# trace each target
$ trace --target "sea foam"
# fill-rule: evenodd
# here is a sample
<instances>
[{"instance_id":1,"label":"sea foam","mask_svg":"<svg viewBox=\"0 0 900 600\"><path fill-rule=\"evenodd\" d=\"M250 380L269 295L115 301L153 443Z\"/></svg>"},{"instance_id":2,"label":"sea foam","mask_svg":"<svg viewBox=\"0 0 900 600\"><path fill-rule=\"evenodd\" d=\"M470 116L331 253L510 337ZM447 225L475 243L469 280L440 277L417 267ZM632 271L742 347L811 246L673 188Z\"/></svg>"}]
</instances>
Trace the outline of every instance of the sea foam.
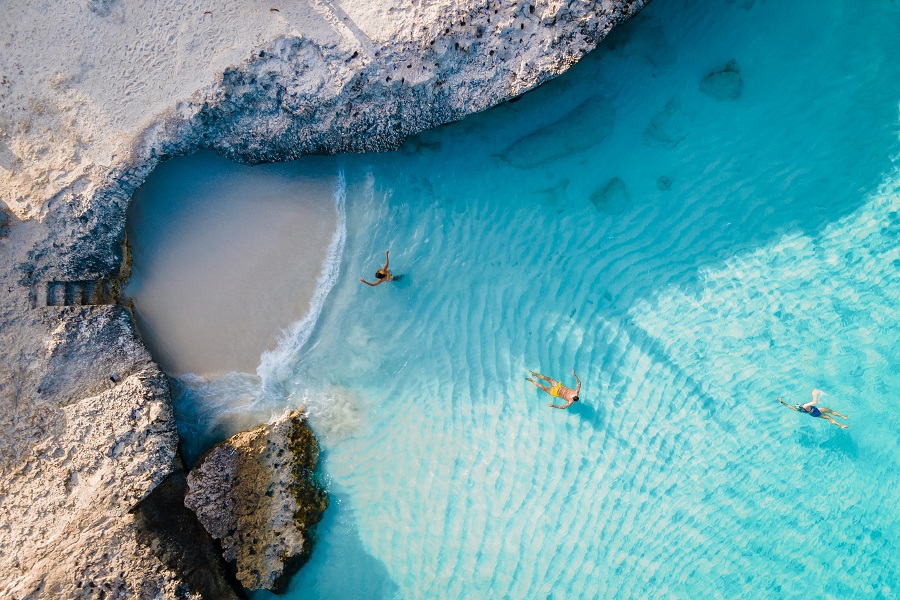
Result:
<instances>
[{"instance_id":1,"label":"sea foam","mask_svg":"<svg viewBox=\"0 0 900 600\"><path fill-rule=\"evenodd\" d=\"M285 411L285 383L291 375L304 347L311 337L328 296L338 279L346 236L346 181L343 171L339 171L333 197L337 215L337 225L327 250L325 259L305 316L285 329L279 336L276 348L262 353L256 374L233 372L209 375L187 374L172 379L173 398L179 431L184 442L183 453L190 464L209 446L238 432L275 418ZM338 421L346 424L334 430L338 436L356 421L352 407L345 406L346 402L337 401L326 411L329 415L337 411L345 416ZM331 398L343 398L347 395L335 392L327 396ZM319 401L316 406L325 407Z\"/></svg>"}]
</instances>

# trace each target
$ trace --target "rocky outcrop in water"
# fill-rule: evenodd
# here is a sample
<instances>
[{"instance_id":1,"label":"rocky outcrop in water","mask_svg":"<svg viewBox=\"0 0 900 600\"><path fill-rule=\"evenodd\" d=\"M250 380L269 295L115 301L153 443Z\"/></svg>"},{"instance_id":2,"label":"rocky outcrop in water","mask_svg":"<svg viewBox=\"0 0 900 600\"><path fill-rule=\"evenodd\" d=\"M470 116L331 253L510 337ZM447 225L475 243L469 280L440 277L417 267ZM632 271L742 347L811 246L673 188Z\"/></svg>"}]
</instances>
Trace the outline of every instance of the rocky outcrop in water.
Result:
<instances>
[{"instance_id":1,"label":"rocky outcrop in water","mask_svg":"<svg viewBox=\"0 0 900 600\"><path fill-rule=\"evenodd\" d=\"M162 528L146 527L138 506L178 468L174 422L165 379L136 338L127 311L114 304L125 255L124 216L133 191L162 159L209 146L236 160L253 163L292 159L304 154L395 149L407 136L515 97L567 69L618 24L644 7L645 0L532 0L528 2L371 0L273 4L213 1L205 4L101 1L44 6L26 2L8 4L0 23L0 305L0 596L15 598L121 597L148 598L199 595L176 548L180 543Z\"/></svg>"},{"instance_id":2,"label":"rocky outcrop in water","mask_svg":"<svg viewBox=\"0 0 900 600\"><path fill-rule=\"evenodd\" d=\"M268 589L278 593L284 592L291 577L308 558L312 549L314 527L319 522L328 503L324 492L315 481L314 472L318 461L319 447L301 412L294 411L277 421L234 436L211 449L188 475L185 505L196 513L200 521L209 533L221 542L225 558L235 565L238 579L247 589Z\"/></svg>"}]
</instances>

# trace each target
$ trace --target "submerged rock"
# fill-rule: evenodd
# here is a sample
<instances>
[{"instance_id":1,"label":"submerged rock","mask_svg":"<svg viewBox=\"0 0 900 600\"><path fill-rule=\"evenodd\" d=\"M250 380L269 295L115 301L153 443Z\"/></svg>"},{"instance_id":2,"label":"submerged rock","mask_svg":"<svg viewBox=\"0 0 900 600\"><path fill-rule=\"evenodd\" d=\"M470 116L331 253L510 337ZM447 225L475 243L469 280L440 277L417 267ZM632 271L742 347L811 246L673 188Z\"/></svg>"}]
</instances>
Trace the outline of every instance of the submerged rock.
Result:
<instances>
[{"instance_id":1,"label":"submerged rock","mask_svg":"<svg viewBox=\"0 0 900 600\"><path fill-rule=\"evenodd\" d=\"M538 190L534 193L534 197L538 199L539 203L546 206L557 206L565 201L567 190L570 182L568 178L565 178L558 183L550 187Z\"/></svg>"},{"instance_id":2,"label":"submerged rock","mask_svg":"<svg viewBox=\"0 0 900 600\"><path fill-rule=\"evenodd\" d=\"M732 59L720 70L709 73L700 83L700 90L705 94L711 97L721 100L734 100L738 98L742 92L743 86L743 81L741 75L741 71L736 61Z\"/></svg>"},{"instance_id":3,"label":"submerged rock","mask_svg":"<svg viewBox=\"0 0 900 600\"><path fill-rule=\"evenodd\" d=\"M668 149L673 149L689 135L687 128L688 119L682 110L680 104L676 99L672 99L667 104L665 108L654 116L643 135L643 141L645 145L662 147Z\"/></svg>"},{"instance_id":4,"label":"submerged rock","mask_svg":"<svg viewBox=\"0 0 900 600\"><path fill-rule=\"evenodd\" d=\"M673 182L671 178L667 176L660 176L657 180L657 188L661 191L667 191L671 189Z\"/></svg>"},{"instance_id":5,"label":"submerged rock","mask_svg":"<svg viewBox=\"0 0 900 600\"><path fill-rule=\"evenodd\" d=\"M313 544L313 528L320 521L328 503L326 494L312 478L319 456L318 445L301 411L293 411L274 423L238 434L214 447L187 476L188 489L184 504L196 513L199 520L210 534L221 542L225 559L235 565L238 580L248 589L266 589L283 594L292 575L308 560Z\"/></svg>"},{"instance_id":6,"label":"submerged rock","mask_svg":"<svg viewBox=\"0 0 900 600\"><path fill-rule=\"evenodd\" d=\"M631 204L630 196L623 180L615 176L591 195L590 200L598 211L614 214L620 214L626 210Z\"/></svg>"},{"instance_id":7,"label":"submerged rock","mask_svg":"<svg viewBox=\"0 0 900 600\"><path fill-rule=\"evenodd\" d=\"M585 150L599 143L611 134L615 118L615 109L610 100L603 97L595 96L587 100L560 119L529 134L516 141L501 153L500 157L515 167L527 169ZM573 129L583 131L582 135L575 136L565 133Z\"/></svg>"}]
</instances>

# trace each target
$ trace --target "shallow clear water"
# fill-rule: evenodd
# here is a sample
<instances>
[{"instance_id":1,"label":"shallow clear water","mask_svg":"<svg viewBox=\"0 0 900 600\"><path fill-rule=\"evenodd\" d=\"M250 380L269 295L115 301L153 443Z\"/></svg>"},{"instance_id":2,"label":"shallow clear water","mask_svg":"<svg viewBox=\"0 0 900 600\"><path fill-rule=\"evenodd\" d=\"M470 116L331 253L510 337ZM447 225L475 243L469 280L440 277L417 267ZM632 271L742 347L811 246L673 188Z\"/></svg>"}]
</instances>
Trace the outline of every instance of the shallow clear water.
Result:
<instances>
[{"instance_id":1,"label":"shallow clear water","mask_svg":"<svg viewBox=\"0 0 900 600\"><path fill-rule=\"evenodd\" d=\"M275 349L277 334L287 323L301 319L310 310L323 264L342 244L341 224L343 208L335 195L336 177L322 177L314 159L300 164L276 164L253 167L236 164L207 151L161 164L136 192L128 212L128 235L134 264L126 293L133 302L138 327L155 358L168 373L204 375L234 371L254 373L262 351Z\"/></svg>"},{"instance_id":2,"label":"shallow clear water","mask_svg":"<svg viewBox=\"0 0 900 600\"><path fill-rule=\"evenodd\" d=\"M900 419L896 410L900 384L900 84L900 4L889 2L727 2L658 0L570 72L518 101L417 137L395 154L331 159L329 177L346 177L346 243L339 278L302 353L289 338L260 364L263 394L245 393L228 408L228 393L187 390L178 401L183 430L195 448L211 441L197 427L236 407L260 420L296 404L306 406L323 445L323 476L332 498L312 560L294 581L288 598L892 597L900 586ZM566 412L547 408L548 397L523 380L530 368L572 384L573 366L584 382L582 402ZM814 386L827 392L820 403L850 416L847 431L782 407L774 398L805 402ZM373 274L387 248L400 281L372 289L357 282ZM736 99L733 72L701 87L701 80L735 58L743 84Z\"/></svg>"}]
</instances>

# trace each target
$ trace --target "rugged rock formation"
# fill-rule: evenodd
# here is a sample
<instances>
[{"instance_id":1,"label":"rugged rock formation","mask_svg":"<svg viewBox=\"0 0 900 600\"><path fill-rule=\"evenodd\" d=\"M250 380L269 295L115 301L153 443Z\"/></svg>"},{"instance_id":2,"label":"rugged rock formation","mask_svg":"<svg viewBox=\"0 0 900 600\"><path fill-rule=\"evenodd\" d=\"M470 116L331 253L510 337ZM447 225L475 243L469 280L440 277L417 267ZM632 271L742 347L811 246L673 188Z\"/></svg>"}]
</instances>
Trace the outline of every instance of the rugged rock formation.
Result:
<instances>
[{"instance_id":1,"label":"rugged rock formation","mask_svg":"<svg viewBox=\"0 0 900 600\"><path fill-rule=\"evenodd\" d=\"M274 2L141 3L124 0L55 4L47 16L44 4L23 2L6 5L0 29L0 307L0 597L171 597L195 594L173 556L140 527L136 505L177 468L176 437L165 379L135 338L128 313L112 304L122 264L125 211L133 191L161 159L207 146L246 162L292 159L306 153L382 150L396 147L407 136L516 96L565 70L599 42L613 26L641 9L646 0L458 0L369 0Z\"/></svg>"},{"instance_id":2,"label":"rugged rock formation","mask_svg":"<svg viewBox=\"0 0 900 600\"><path fill-rule=\"evenodd\" d=\"M277 421L234 436L211 449L189 474L185 505L196 513L200 521L210 534L221 542L225 558L236 565L238 579L248 589L268 589L278 593L285 591L290 578L308 558L312 548L314 526L320 521L327 504L327 497L312 478L320 451L302 413L294 411Z\"/></svg>"},{"instance_id":3,"label":"rugged rock formation","mask_svg":"<svg viewBox=\"0 0 900 600\"><path fill-rule=\"evenodd\" d=\"M18 321L4 324L3 351L16 370L6 371L0 385L4 407L0 414L0 562L0 597L21 598L37 594L58 599L98 593L139 595L142 586L172 590L178 583L174 573L158 569L152 550L139 542L131 509L172 470L176 457L177 434L174 428L167 382L134 335L129 314L118 306L103 306L28 312Z\"/></svg>"}]
</instances>

